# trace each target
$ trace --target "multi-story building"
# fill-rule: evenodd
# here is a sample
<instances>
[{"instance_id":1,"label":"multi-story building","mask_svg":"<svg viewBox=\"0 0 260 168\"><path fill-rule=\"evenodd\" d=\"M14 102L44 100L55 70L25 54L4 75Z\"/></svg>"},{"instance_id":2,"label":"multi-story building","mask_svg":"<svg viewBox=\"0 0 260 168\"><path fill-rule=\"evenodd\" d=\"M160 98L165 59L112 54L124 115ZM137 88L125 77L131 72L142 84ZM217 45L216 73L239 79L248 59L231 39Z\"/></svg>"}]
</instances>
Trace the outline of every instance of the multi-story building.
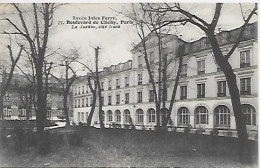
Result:
<instances>
[{"instance_id":1,"label":"multi-story building","mask_svg":"<svg viewBox=\"0 0 260 168\"><path fill-rule=\"evenodd\" d=\"M234 115L226 79L223 73L216 63L207 38L203 37L201 39L191 42L185 42L174 35L166 34L162 34L163 44L163 54L167 55L168 64L167 73L167 103L166 107L168 107L174 85L176 73L178 69L178 59L175 55L180 44L184 44L185 48L183 58L183 63L181 75L176 95L176 100L171 115L174 127L185 127L188 123L193 128L203 128L207 129L216 128L226 130L235 130L236 128ZM132 60L105 68L100 73L100 78L102 90L103 112L103 118L105 125L113 122L123 124L130 123L130 117L135 125L143 125L146 127L153 127L156 122L156 118L154 98L154 92L151 85L142 52L141 44L139 44L131 51L133 56ZM230 58L229 61L236 75L241 98L242 108L248 129L253 131L257 129L257 98L258 92L257 73L257 23L249 24L245 31L242 40ZM81 122L85 123L91 108L92 96L87 84L87 80L84 79L74 84L73 89L74 111L73 115L75 123ZM154 78L158 79L158 64L159 60L158 53L158 38L153 34L149 34L146 38L148 57ZM238 35L240 28L229 31L223 31L216 35L222 50L225 55L232 46ZM99 121L98 116L98 108L96 108L92 125L98 125Z\"/></svg>"},{"instance_id":2,"label":"multi-story building","mask_svg":"<svg viewBox=\"0 0 260 168\"><path fill-rule=\"evenodd\" d=\"M25 75L18 74L14 74L12 78L10 86L8 90L5 95L3 105L4 105L3 112L5 120L25 120L27 112L30 120L36 120L35 110L32 98L32 89L31 84L28 79ZM49 84L49 92L47 96L47 108L46 115L47 119L51 120L55 120L55 121L64 119L63 97L61 88L59 83L54 77L50 77L48 82ZM68 102L69 114L72 118L72 99L71 94L68 97Z\"/></svg>"}]
</instances>

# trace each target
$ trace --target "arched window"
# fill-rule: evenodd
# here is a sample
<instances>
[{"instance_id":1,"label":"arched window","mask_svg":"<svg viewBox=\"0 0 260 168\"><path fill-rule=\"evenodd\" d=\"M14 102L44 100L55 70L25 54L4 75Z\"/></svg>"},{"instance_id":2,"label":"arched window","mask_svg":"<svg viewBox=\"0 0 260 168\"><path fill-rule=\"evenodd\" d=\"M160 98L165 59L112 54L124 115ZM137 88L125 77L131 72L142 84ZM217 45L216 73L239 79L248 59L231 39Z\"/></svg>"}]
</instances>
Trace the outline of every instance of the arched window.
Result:
<instances>
[{"instance_id":1,"label":"arched window","mask_svg":"<svg viewBox=\"0 0 260 168\"><path fill-rule=\"evenodd\" d=\"M124 115L125 123L130 123L131 122L130 119L130 112L127 108L125 111L124 109Z\"/></svg>"},{"instance_id":2,"label":"arched window","mask_svg":"<svg viewBox=\"0 0 260 168\"><path fill-rule=\"evenodd\" d=\"M121 122L121 112L118 110L115 111L116 117L116 122Z\"/></svg>"},{"instance_id":3,"label":"arched window","mask_svg":"<svg viewBox=\"0 0 260 168\"><path fill-rule=\"evenodd\" d=\"M113 120L112 111L110 110L108 110L107 114L108 118L108 122L112 122Z\"/></svg>"},{"instance_id":4,"label":"arched window","mask_svg":"<svg viewBox=\"0 0 260 168\"><path fill-rule=\"evenodd\" d=\"M179 108L178 112L179 116L179 124L189 124L190 122L190 113L188 109L189 108L184 107L180 107L182 108Z\"/></svg>"},{"instance_id":5,"label":"arched window","mask_svg":"<svg viewBox=\"0 0 260 168\"><path fill-rule=\"evenodd\" d=\"M156 114L154 109L150 108L149 110L148 108L148 122L151 123L155 123L156 119Z\"/></svg>"},{"instance_id":6,"label":"arched window","mask_svg":"<svg viewBox=\"0 0 260 168\"><path fill-rule=\"evenodd\" d=\"M207 108L203 106L200 106L195 109L196 120L196 124L208 124L208 112Z\"/></svg>"},{"instance_id":7,"label":"arched window","mask_svg":"<svg viewBox=\"0 0 260 168\"><path fill-rule=\"evenodd\" d=\"M246 124L247 125L256 125L256 111L254 107L248 104L243 104L242 107L242 112L243 112Z\"/></svg>"},{"instance_id":8,"label":"arched window","mask_svg":"<svg viewBox=\"0 0 260 168\"><path fill-rule=\"evenodd\" d=\"M230 111L228 107L223 105L219 105L221 106L217 106L214 111L214 112L216 115L216 125L219 126L229 126L230 124Z\"/></svg>"},{"instance_id":9,"label":"arched window","mask_svg":"<svg viewBox=\"0 0 260 168\"><path fill-rule=\"evenodd\" d=\"M139 109L136 111L137 115L137 123L143 123L144 115L144 113L142 109Z\"/></svg>"},{"instance_id":10,"label":"arched window","mask_svg":"<svg viewBox=\"0 0 260 168\"><path fill-rule=\"evenodd\" d=\"M105 115L103 110L102 110L101 114L102 118L103 123L105 120Z\"/></svg>"}]
</instances>

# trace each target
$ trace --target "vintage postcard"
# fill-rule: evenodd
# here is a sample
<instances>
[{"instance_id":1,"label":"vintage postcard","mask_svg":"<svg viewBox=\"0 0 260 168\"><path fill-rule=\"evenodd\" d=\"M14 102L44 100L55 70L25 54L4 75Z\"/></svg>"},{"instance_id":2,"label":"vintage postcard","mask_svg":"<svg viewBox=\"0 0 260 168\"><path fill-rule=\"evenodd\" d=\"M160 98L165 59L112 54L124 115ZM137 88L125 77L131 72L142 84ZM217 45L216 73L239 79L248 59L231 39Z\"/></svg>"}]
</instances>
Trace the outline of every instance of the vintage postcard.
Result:
<instances>
[{"instance_id":1,"label":"vintage postcard","mask_svg":"<svg viewBox=\"0 0 260 168\"><path fill-rule=\"evenodd\" d=\"M157 2L93 3L4 3L0 3L0 155L0 167L258 167L258 12L257 3L217 3L211 2L205 3Z\"/></svg>"}]
</instances>

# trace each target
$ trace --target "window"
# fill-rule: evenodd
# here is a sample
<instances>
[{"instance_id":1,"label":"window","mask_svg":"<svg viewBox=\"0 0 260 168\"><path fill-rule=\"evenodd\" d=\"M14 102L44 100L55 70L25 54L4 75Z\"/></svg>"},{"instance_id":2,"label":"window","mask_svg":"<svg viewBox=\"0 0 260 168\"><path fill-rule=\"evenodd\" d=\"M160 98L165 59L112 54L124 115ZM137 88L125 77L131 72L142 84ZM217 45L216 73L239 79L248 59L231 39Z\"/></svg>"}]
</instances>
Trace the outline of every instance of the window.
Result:
<instances>
[{"instance_id":1,"label":"window","mask_svg":"<svg viewBox=\"0 0 260 168\"><path fill-rule=\"evenodd\" d=\"M101 82L101 89L103 92L104 88L104 82Z\"/></svg>"},{"instance_id":2,"label":"window","mask_svg":"<svg viewBox=\"0 0 260 168\"><path fill-rule=\"evenodd\" d=\"M83 95L84 93L84 85L82 85L82 91L81 89Z\"/></svg>"},{"instance_id":3,"label":"window","mask_svg":"<svg viewBox=\"0 0 260 168\"><path fill-rule=\"evenodd\" d=\"M6 117L11 117L11 106L8 106L4 107L3 112L5 113L3 115Z\"/></svg>"},{"instance_id":4,"label":"window","mask_svg":"<svg viewBox=\"0 0 260 168\"><path fill-rule=\"evenodd\" d=\"M125 80L125 87L129 87L129 79L126 75Z\"/></svg>"},{"instance_id":5,"label":"window","mask_svg":"<svg viewBox=\"0 0 260 168\"><path fill-rule=\"evenodd\" d=\"M26 109L25 108L21 108L21 106L18 110L19 114L19 117L25 117L26 115Z\"/></svg>"},{"instance_id":6,"label":"window","mask_svg":"<svg viewBox=\"0 0 260 168\"><path fill-rule=\"evenodd\" d=\"M186 99L187 99L187 86L180 86L180 90L181 94L180 92L180 98L181 100Z\"/></svg>"},{"instance_id":7,"label":"window","mask_svg":"<svg viewBox=\"0 0 260 168\"><path fill-rule=\"evenodd\" d=\"M125 113L124 117L125 115L124 119L125 117L125 123L130 123L130 111L128 110L124 110L124 115Z\"/></svg>"},{"instance_id":8,"label":"window","mask_svg":"<svg viewBox=\"0 0 260 168\"><path fill-rule=\"evenodd\" d=\"M116 79L116 88L120 88L120 86L119 79Z\"/></svg>"},{"instance_id":9,"label":"window","mask_svg":"<svg viewBox=\"0 0 260 168\"><path fill-rule=\"evenodd\" d=\"M105 115L103 109L101 113L102 120L104 123L105 119Z\"/></svg>"},{"instance_id":10,"label":"window","mask_svg":"<svg viewBox=\"0 0 260 168\"><path fill-rule=\"evenodd\" d=\"M150 54L150 64L153 64L154 62L154 51L151 51Z\"/></svg>"},{"instance_id":11,"label":"window","mask_svg":"<svg viewBox=\"0 0 260 168\"><path fill-rule=\"evenodd\" d=\"M217 82L218 90L217 97L225 97L226 95L226 81L219 81Z\"/></svg>"},{"instance_id":12,"label":"window","mask_svg":"<svg viewBox=\"0 0 260 168\"><path fill-rule=\"evenodd\" d=\"M88 107L88 98L86 98L86 107Z\"/></svg>"},{"instance_id":13,"label":"window","mask_svg":"<svg viewBox=\"0 0 260 168\"><path fill-rule=\"evenodd\" d=\"M198 75L203 74L205 74L205 60L199 60L198 63Z\"/></svg>"},{"instance_id":14,"label":"window","mask_svg":"<svg viewBox=\"0 0 260 168\"><path fill-rule=\"evenodd\" d=\"M116 122L120 123L121 121L121 112L118 110L116 110L115 114L116 112Z\"/></svg>"},{"instance_id":15,"label":"window","mask_svg":"<svg viewBox=\"0 0 260 168\"><path fill-rule=\"evenodd\" d=\"M183 64L182 67L181 73L180 77L187 77L187 64Z\"/></svg>"},{"instance_id":16,"label":"window","mask_svg":"<svg viewBox=\"0 0 260 168\"><path fill-rule=\"evenodd\" d=\"M243 112L246 124L247 125L251 125L255 126L256 124L256 111L254 107L248 104L243 104L242 107L242 112Z\"/></svg>"},{"instance_id":17,"label":"window","mask_svg":"<svg viewBox=\"0 0 260 168\"><path fill-rule=\"evenodd\" d=\"M247 51L241 51L240 54L240 68L249 67L250 65L250 50L245 50Z\"/></svg>"},{"instance_id":18,"label":"window","mask_svg":"<svg viewBox=\"0 0 260 168\"><path fill-rule=\"evenodd\" d=\"M94 98L90 97L90 106L92 106L93 99Z\"/></svg>"},{"instance_id":19,"label":"window","mask_svg":"<svg viewBox=\"0 0 260 168\"><path fill-rule=\"evenodd\" d=\"M64 112L63 109L58 109L58 117L63 117L64 116Z\"/></svg>"},{"instance_id":20,"label":"window","mask_svg":"<svg viewBox=\"0 0 260 168\"><path fill-rule=\"evenodd\" d=\"M111 96L108 96L108 105L111 105Z\"/></svg>"},{"instance_id":21,"label":"window","mask_svg":"<svg viewBox=\"0 0 260 168\"><path fill-rule=\"evenodd\" d=\"M200 106L195 109L196 120L196 124L208 124L208 111L206 107Z\"/></svg>"},{"instance_id":22,"label":"window","mask_svg":"<svg viewBox=\"0 0 260 168\"><path fill-rule=\"evenodd\" d=\"M138 97L138 103L141 103L142 101L142 91L138 92L137 91Z\"/></svg>"},{"instance_id":23,"label":"window","mask_svg":"<svg viewBox=\"0 0 260 168\"><path fill-rule=\"evenodd\" d=\"M82 107L86 106L85 105L85 101L84 103L85 99L83 97L82 99Z\"/></svg>"},{"instance_id":24,"label":"window","mask_svg":"<svg viewBox=\"0 0 260 168\"><path fill-rule=\"evenodd\" d=\"M75 109L77 106L77 99L75 99L74 104Z\"/></svg>"},{"instance_id":25,"label":"window","mask_svg":"<svg viewBox=\"0 0 260 168\"><path fill-rule=\"evenodd\" d=\"M86 93L88 93L88 89L89 87L87 83L86 88Z\"/></svg>"},{"instance_id":26,"label":"window","mask_svg":"<svg viewBox=\"0 0 260 168\"><path fill-rule=\"evenodd\" d=\"M155 91L151 90L148 92L150 93L149 96L149 102L154 102L154 92Z\"/></svg>"},{"instance_id":27,"label":"window","mask_svg":"<svg viewBox=\"0 0 260 168\"><path fill-rule=\"evenodd\" d=\"M205 83L201 83L203 84L197 84L197 98L205 98Z\"/></svg>"},{"instance_id":28,"label":"window","mask_svg":"<svg viewBox=\"0 0 260 168\"><path fill-rule=\"evenodd\" d=\"M84 112L82 112L81 115L81 121L84 122Z\"/></svg>"},{"instance_id":29,"label":"window","mask_svg":"<svg viewBox=\"0 0 260 168\"><path fill-rule=\"evenodd\" d=\"M125 104L129 104L129 93L126 93L125 96Z\"/></svg>"},{"instance_id":30,"label":"window","mask_svg":"<svg viewBox=\"0 0 260 168\"><path fill-rule=\"evenodd\" d=\"M108 90L111 90L111 81L109 79L108 84Z\"/></svg>"},{"instance_id":31,"label":"window","mask_svg":"<svg viewBox=\"0 0 260 168\"><path fill-rule=\"evenodd\" d=\"M103 106L104 104L104 97L101 97L101 102Z\"/></svg>"},{"instance_id":32,"label":"window","mask_svg":"<svg viewBox=\"0 0 260 168\"><path fill-rule=\"evenodd\" d=\"M190 113L188 109L189 108L183 107L182 107L178 110L179 118L179 124L189 124L190 122Z\"/></svg>"},{"instance_id":33,"label":"window","mask_svg":"<svg viewBox=\"0 0 260 168\"><path fill-rule=\"evenodd\" d=\"M214 111L216 115L216 126L229 126L230 124L230 112L229 108L223 105L219 105L221 106L216 107Z\"/></svg>"},{"instance_id":34,"label":"window","mask_svg":"<svg viewBox=\"0 0 260 168\"><path fill-rule=\"evenodd\" d=\"M120 95L116 95L116 104L120 104Z\"/></svg>"},{"instance_id":35,"label":"window","mask_svg":"<svg viewBox=\"0 0 260 168\"><path fill-rule=\"evenodd\" d=\"M152 109L148 109L148 122L151 123L155 123L156 119L156 115L155 110L151 108Z\"/></svg>"},{"instance_id":36,"label":"window","mask_svg":"<svg viewBox=\"0 0 260 168\"><path fill-rule=\"evenodd\" d=\"M142 109L138 109L137 112L137 123L143 123L144 115L143 117L144 114Z\"/></svg>"},{"instance_id":37,"label":"window","mask_svg":"<svg viewBox=\"0 0 260 168\"><path fill-rule=\"evenodd\" d=\"M113 120L112 111L110 110L107 112L108 116L108 122L112 122Z\"/></svg>"},{"instance_id":38,"label":"window","mask_svg":"<svg viewBox=\"0 0 260 168\"><path fill-rule=\"evenodd\" d=\"M142 65L142 56L138 56L138 66L141 67Z\"/></svg>"},{"instance_id":39,"label":"window","mask_svg":"<svg viewBox=\"0 0 260 168\"><path fill-rule=\"evenodd\" d=\"M251 93L251 78L243 78L241 79L240 80L240 94L243 95L250 95Z\"/></svg>"},{"instance_id":40,"label":"window","mask_svg":"<svg viewBox=\"0 0 260 168\"><path fill-rule=\"evenodd\" d=\"M80 93L80 85L78 88L78 96Z\"/></svg>"},{"instance_id":41,"label":"window","mask_svg":"<svg viewBox=\"0 0 260 168\"><path fill-rule=\"evenodd\" d=\"M78 104L77 105L79 109L80 106L80 99L79 98L77 102Z\"/></svg>"},{"instance_id":42,"label":"window","mask_svg":"<svg viewBox=\"0 0 260 168\"><path fill-rule=\"evenodd\" d=\"M80 122L80 112L78 112L78 122Z\"/></svg>"},{"instance_id":43,"label":"window","mask_svg":"<svg viewBox=\"0 0 260 168\"><path fill-rule=\"evenodd\" d=\"M4 97L4 100L11 100L11 94L8 92L7 91Z\"/></svg>"},{"instance_id":44,"label":"window","mask_svg":"<svg viewBox=\"0 0 260 168\"><path fill-rule=\"evenodd\" d=\"M142 85L142 74L138 74L138 85Z\"/></svg>"},{"instance_id":45,"label":"window","mask_svg":"<svg viewBox=\"0 0 260 168\"><path fill-rule=\"evenodd\" d=\"M49 118L51 117L51 109L47 109L47 112L46 117Z\"/></svg>"}]
</instances>

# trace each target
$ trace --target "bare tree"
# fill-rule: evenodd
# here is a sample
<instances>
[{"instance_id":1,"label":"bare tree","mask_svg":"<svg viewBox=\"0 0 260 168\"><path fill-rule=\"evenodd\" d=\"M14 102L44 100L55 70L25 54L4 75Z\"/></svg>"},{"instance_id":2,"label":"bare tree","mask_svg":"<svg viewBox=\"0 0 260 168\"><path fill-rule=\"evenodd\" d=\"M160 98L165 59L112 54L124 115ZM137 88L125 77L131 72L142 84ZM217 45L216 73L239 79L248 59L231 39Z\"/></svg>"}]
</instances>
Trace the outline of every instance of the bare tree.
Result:
<instances>
[{"instance_id":1,"label":"bare tree","mask_svg":"<svg viewBox=\"0 0 260 168\"><path fill-rule=\"evenodd\" d=\"M4 20L7 21L12 28L10 31L4 31L5 34L19 36L21 43L25 43L25 45L29 48L25 48L28 52L30 54L34 69L35 69L36 82L36 94L37 98L36 113L36 117L37 129L39 137L39 153L47 153L49 150L49 146L48 142L44 133L44 125L46 118L46 100L48 88L48 82L46 79L48 79L50 69L52 64L46 61L46 52L49 36L49 32L51 25L52 27L54 13L58 6L53 3L49 3L35 4L34 2L30 8L27 4L27 9L31 9L31 12L23 12L25 11L21 4L11 4L16 12L18 13L18 17L15 21L11 18L6 17ZM32 15L28 17L29 13ZM29 17L32 20L28 20ZM46 81L44 82L44 76Z\"/></svg>"},{"instance_id":2,"label":"bare tree","mask_svg":"<svg viewBox=\"0 0 260 168\"><path fill-rule=\"evenodd\" d=\"M227 54L223 54L221 50L220 45L215 35L216 29L220 18L223 5L222 3L217 3L215 7L215 11L212 19L210 23L209 23L202 18L192 13L188 10L185 10L182 4L177 3L171 4L165 3L162 7L158 8L151 8L147 10L158 13L165 12L171 13L172 15L168 21L164 21L164 23L161 27L176 23L180 23L181 25L185 25L188 23L197 27L205 33L210 44L217 64L222 70L225 75L227 82L231 98L232 105L235 117L237 130L238 134L239 148L239 154L246 156L248 152L250 152L248 137L246 126L243 116L241 105L239 90L237 84L236 80L236 76L229 61L230 57L238 46L243 37L244 32L249 23L249 22L254 15L257 15L257 5L256 3L253 9L248 13L247 17L243 15L244 21L236 40Z\"/></svg>"},{"instance_id":3,"label":"bare tree","mask_svg":"<svg viewBox=\"0 0 260 168\"><path fill-rule=\"evenodd\" d=\"M169 72L168 68L171 64L174 59L173 56L169 55L170 51L175 52L179 47L167 49L166 51L168 41L167 37L170 30L170 28L163 28L164 23L160 21L164 20L168 13L156 13L145 9L153 7L160 5L161 4L134 4L129 14L118 12L134 21L137 33L141 41L134 49L141 53L144 57L145 62L149 77L150 84L152 85L156 110L156 123L158 127L161 126L166 127L171 115L171 111L166 107L167 97L168 82L169 76ZM157 40L156 46L158 49L158 59L159 57L158 67L150 63L148 57L148 52L149 38L153 38L154 36ZM176 94L181 70L182 68L182 55L177 56L175 58L179 59L179 64L176 76L170 103L169 109L172 109ZM158 71L158 79L156 79L154 75L154 71ZM160 122L162 116L162 124Z\"/></svg>"},{"instance_id":4,"label":"bare tree","mask_svg":"<svg viewBox=\"0 0 260 168\"><path fill-rule=\"evenodd\" d=\"M68 98L70 91L72 85L76 78L76 73L73 69L72 64L79 58L79 54L77 49L70 50L70 53L66 54L58 54L61 56L61 60L62 64L60 64L56 67L65 66L65 78L60 78L56 76L52 73L51 76L52 76L60 83L63 97L63 108L65 116L66 121L66 125L69 126L70 124L69 115L68 102ZM69 69L72 73L72 75L70 78L69 75Z\"/></svg>"},{"instance_id":5,"label":"bare tree","mask_svg":"<svg viewBox=\"0 0 260 168\"><path fill-rule=\"evenodd\" d=\"M3 107L3 105L4 97L10 86L13 74L17 63L21 56L22 52L23 46L20 46L20 50L16 57L14 57L13 52L11 46L12 45L8 45L7 47L9 51L9 55L10 57L11 63L10 67L7 66L2 63L1 68L1 74L0 74L2 79L1 83L0 92L0 119L3 120L4 120Z\"/></svg>"}]
</instances>

